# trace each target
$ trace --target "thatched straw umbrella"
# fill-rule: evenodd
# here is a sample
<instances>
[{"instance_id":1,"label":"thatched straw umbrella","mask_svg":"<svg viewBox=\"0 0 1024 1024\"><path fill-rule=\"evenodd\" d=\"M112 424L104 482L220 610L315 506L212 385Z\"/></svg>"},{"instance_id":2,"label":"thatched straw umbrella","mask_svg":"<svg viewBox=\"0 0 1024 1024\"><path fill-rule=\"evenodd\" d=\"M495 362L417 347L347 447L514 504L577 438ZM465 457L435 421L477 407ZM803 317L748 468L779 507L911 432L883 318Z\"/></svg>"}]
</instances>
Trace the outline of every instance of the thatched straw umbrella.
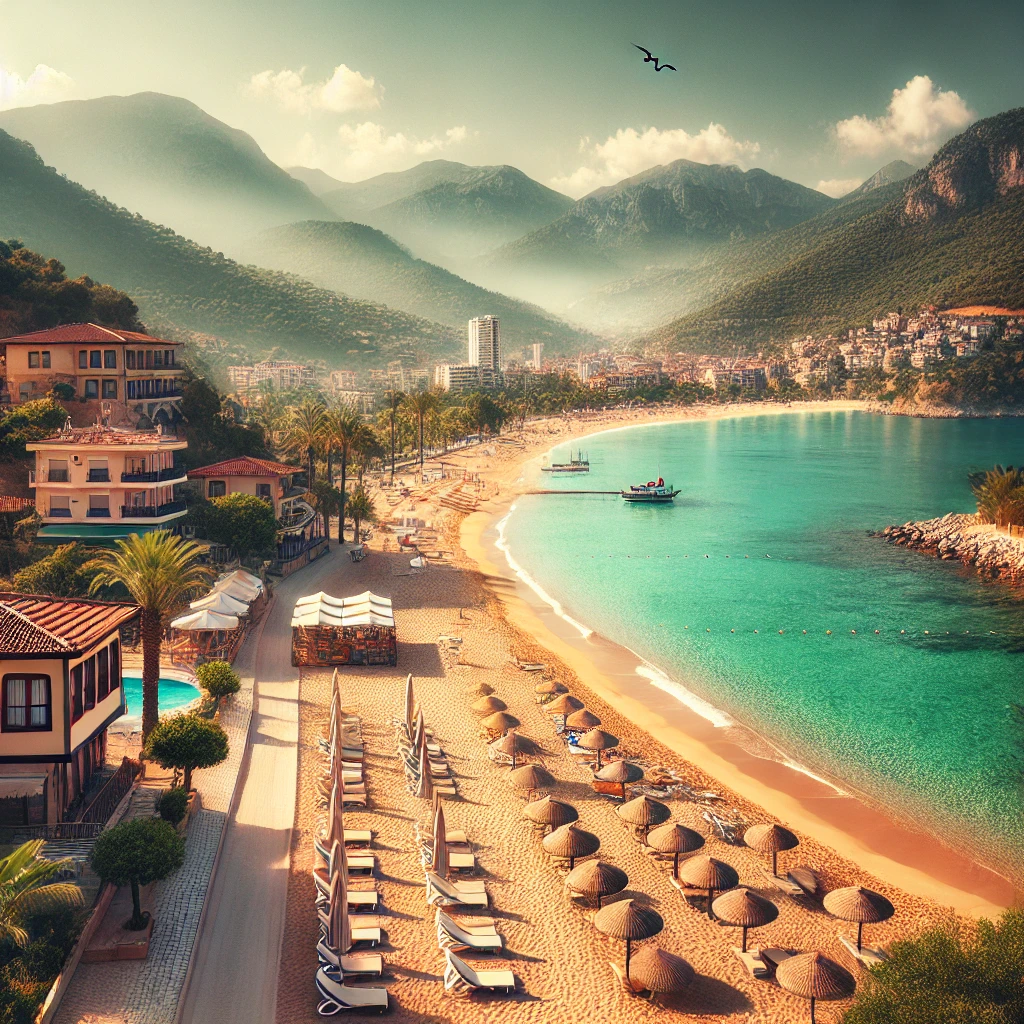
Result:
<instances>
[{"instance_id":1,"label":"thatched straw umbrella","mask_svg":"<svg viewBox=\"0 0 1024 1024\"><path fill-rule=\"evenodd\" d=\"M527 744L524 739L515 730L511 730L504 735L490 744L491 749L511 757L512 761L511 768L515 771L516 765L516 754L524 750Z\"/></svg>"},{"instance_id":2,"label":"thatched straw umbrella","mask_svg":"<svg viewBox=\"0 0 1024 1024\"><path fill-rule=\"evenodd\" d=\"M774 903L745 887L741 887L724 893L714 900L713 909L714 915L725 925L742 927L742 951L747 952L747 929L764 926L775 920L780 912Z\"/></svg>"},{"instance_id":3,"label":"thatched straw umbrella","mask_svg":"<svg viewBox=\"0 0 1024 1024\"><path fill-rule=\"evenodd\" d=\"M791 831L777 824L760 824L752 827L745 832L744 841L747 846L761 853L771 854L772 875L777 874L777 852L795 849L799 844L799 840Z\"/></svg>"},{"instance_id":4,"label":"thatched straw umbrella","mask_svg":"<svg viewBox=\"0 0 1024 1024\"><path fill-rule=\"evenodd\" d=\"M524 815L535 823L549 826L555 828L578 820L578 811L570 804L564 801L558 800L549 795L527 804L524 809Z\"/></svg>"},{"instance_id":5,"label":"thatched straw umbrella","mask_svg":"<svg viewBox=\"0 0 1024 1024\"><path fill-rule=\"evenodd\" d=\"M585 731L601 725L601 719L597 716L585 708L582 708L566 716L565 721L566 728L576 731Z\"/></svg>"},{"instance_id":6,"label":"thatched straw umbrella","mask_svg":"<svg viewBox=\"0 0 1024 1024\"><path fill-rule=\"evenodd\" d=\"M490 695L486 695L481 697L471 705L473 711L478 714L486 716L498 712L502 712L507 710L507 704L496 696Z\"/></svg>"},{"instance_id":7,"label":"thatched straw umbrella","mask_svg":"<svg viewBox=\"0 0 1024 1024\"><path fill-rule=\"evenodd\" d=\"M706 839L699 833L677 823L668 822L651 830L647 836L647 844L657 852L673 854L673 877L678 878L679 854L693 852L703 847Z\"/></svg>"},{"instance_id":8,"label":"thatched straw umbrella","mask_svg":"<svg viewBox=\"0 0 1024 1024\"><path fill-rule=\"evenodd\" d=\"M566 887L576 894L596 898L598 908L600 909L602 898L620 892L628 885L628 877L624 871L613 865L602 861L592 860L583 863L573 868L565 879Z\"/></svg>"},{"instance_id":9,"label":"thatched straw umbrella","mask_svg":"<svg viewBox=\"0 0 1024 1024\"><path fill-rule=\"evenodd\" d=\"M546 712L556 714L567 715L583 707L583 702L577 698L566 692L562 694L544 707Z\"/></svg>"},{"instance_id":10,"label":"thatched straw umbrella","mask_svg":"<svg viewBox=\"0 0 1024 1024\"><path fill-rule=\"evenodd\" d=\"M595 727L581 736L578 741L578 746L583 749L597 751L597 767L601 768L601 751L608 749L613 749L618 746L619 742L618 738Z\"/></svg>"},{"instance_id":11,"label":"thatched straw umbrella","mask_svg":"<svg viewBox=\"0 0 1024 1024\"><path fill-rule=\"evenodd\" d=\"M546 853L554 857L569 860L570 872L575 866L576 858L589 856L597 852L600 847L600 839L594 834L584 830L574 823L568 823L557 828L543 838L542 846Z\"/></svg>"},{"instance_id":12,"label":"thatched straw umbrella","mask_svg":"<svg viewBox=\"0 0 1024 1024\"><path fill-rule=\"evenodd\" d=\"M820 1000L835 1000L847 997L855 990L856 984L852 975L844 968L819 952L809 952L792 957L782 962L776 970L776 980L782 988L791 993L810 1000L811 1022L815 1022L815 1001Z\"/></svg>"},{"instance_id":13,"label":"thatched straw umbrella","mask_svg":"<svg viewBox=\"0 0 1024 1024\"><path fill-rule=\"evenodd\" d=\"M467 692L471 695L477 697L483 697L491 695L495 692L494 688L486 682L481 681L470 684L467 688Z\"/></svg>"},{"instance_id":14,"label":"thatched straw umbrella","mask_svg":"<svg viewBox=\"0 0 1024 1024\"><path fill-rule=\"evenodd\" d=\"M645 795L641 795L615 808L617 815L625 822L636 827L644 837L653 826L661 824L669 819L671 812L667 805Z\"/></svg>"},{"instance_id":15,"label":"thatched straw umbrella","mask_svg":"<svg viewBox=\"0 0 1024 1024\"><path fill-rule=\"evenodd\" d=\"M598 911L593 922L599 931L614 938L624 939L626 943L625 973L629 981L631 944L632 941L651 937L659 933L664 927L663 919L656 911L637 903L633 898L614 902Z\"/></svg>"},{"instance_id":16,"label":"thatched straw umbrella","mask_svg":"<svg viewBox=\"0 0 1024 1024\"><path fill-rule=\"evenodd\" d=\"M859 953L862 947L862 932L864 923L877 923L889 919L895 912L894 906L887 898L876 892L862 887L855 886L834 890L824 897L823 904L827 912L837 918L857 924L857 948Z\"/></svg>"},{"instance_id":17,"label":"thatched straw umbrella","mask_svg":"<svg viewBox=\"0 0 1024 1024\"><path fill-rule=\"evenodd\" d=\"M676 993L686 988L694 981L695 971L687 961L654 945L649 945L639 950L632 959L629 979L635 988L656 993Z\"/></svg>"},{"instance_id":18,"label":"thatched straw umbrella","mask_svg":"<svg viewBox=\"0 0 1024 1024\"><path fill-rule=\"evenodd\" d=\"M568 692L567 687L562 683L556 680L549 680L539 683L534 687L535 693L542 696L563 694Z\"/></svg>"},{"instance_id":19,"label":"thatched straw umbrella","mask_svg":"<svg viewBox=\"0 0 1024 1024\"><path fill-rule=\"evenodd\" d=\"M518 790L526 790L528 794L528 800L532 800L534 790L551 788L555 783L554 777L540 765L534 764L527 764L511 771L509 777L512 787Z\"/></svg>"},{"instance_id":20,"label":"thatched straw umbrella","mask_svg":"<svg viewBox=\"0 0 1024 1024\"><path fill-rule=\"evenodd\" d=\"M626 794L626 785L642 780L644 776L644 770L637 765L620 758L608 763L595 773L595 778L601 781L619 783L622 788L622 798L625 802Z\"/></svg>"},{"instance_id":21,"label":"thatched straw umbrella","mask_svg":"<svg viewBox=\"0 0 1024 1024\"><path fill-rule=\"evenodd\" d=\"M715 858L703 855L687 860L678 873L678 878L687 885L707 891L707 909L708 917L713 919L714 915L712 907L714 892L729 889L738 884L738 873L732 866Z\"/></svg>"},{"instance_id":22,"label":"thatched straw umbrella","mask_svg":"<svg viewBox=\"0 0 1024 1024\"><path fill-rule=\"evenodd\" d=\"M504 711L499 711L490 715L482 721L483 726L490 732L496 734L503 734L520 726L520 721L513 716Z\"/></svg>"}]
</instances>

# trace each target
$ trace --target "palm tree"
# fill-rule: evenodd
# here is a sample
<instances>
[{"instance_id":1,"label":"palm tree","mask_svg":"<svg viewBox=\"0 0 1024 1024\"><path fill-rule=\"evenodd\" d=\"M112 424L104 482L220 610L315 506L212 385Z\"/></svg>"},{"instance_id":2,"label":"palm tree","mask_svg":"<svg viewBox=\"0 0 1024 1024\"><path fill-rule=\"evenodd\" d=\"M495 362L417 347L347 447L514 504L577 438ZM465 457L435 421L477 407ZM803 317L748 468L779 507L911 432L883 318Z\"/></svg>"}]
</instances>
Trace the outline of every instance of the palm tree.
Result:
<instances>
[{"instance_id":1,"label":"palm tree","mask_svg":"<svg viewBox=\"0 0 1024 1024\"><path fill-rule=\"evenodd\" d=\"M340 501L339 512L339 546L344 543L345 504L347 500L347 469L350 456L363 438L364 427L359 417L348 410L341 409L326 415L325 420L324 432L331 450L338 449L341 455Z\"/></svg>"},{"instance_id":2,"label":"palm tree","mask_svg":"<svg viewBox=\"0 0 1024 1024\"><path fill-rule=\"evenodd\" d=\"M405 398L404 392L397 390L389 390L386 394L390 423L391 471L391 482L394 482L395 464L396 424L396 415Z\"/></svg>"},{"instance_id":3,"label":"palm tree","mask_svg":"<svg viewBox=\"0 0 1024 1024\"><path fill-rule=\"evenodd\" d=\"M429 391L422 391L406 396L404 403L409 412L417 417L418 425L418 435L421 473L424 465L424 417L438 405L437 396Z\"/></svg>"},{"instance_id":4,"label":"palm tree","mask_svg":"<svg viewBox=\"0 0 1024 1024\"><path fill-rule=\"evenodd\" d=\"M70 860L52 861L41 856L44 840L33 840L25 843L0 860L0 941L9 941L20 947L27 946L30 938L24 924L28 916L66 906L80 906L83 902L81 890L76 884L50 881L60 872L70 866Z\"/></svg>"},{"instance_id":5,"label":"palm tree","mask_svg":"<svg viewBox=\"0 0 1024 1024\"><path fill-rule=\"evenodd\" d=\"M117 541L114 549L103 553L86 564L86 568L96 570L89 592L95 594L105 586L122 585L142 609L141 632L143 651L142 687L143 691L142 725L144 741L158 720L158 689L160 662L160 648L165 618L179 608L201 590L212 574L211 570L199 563L199 556L202 550L195 542L183 540L164 529Z\"/></svg>"},{"instance_id":6,"label":"palm tree","mask_svg":"<svg viewBox=\"0 0 1024 1024\"><path fill-rule=\"evenodd\" d=\"M362 521L372 525L379 521L373 500L363 487L359 486L350 495L347 502L348 514L352 517L354 525L354 543L358 544L360 540L360 525Z\"/></svg>"},{"instance_id":7,"label":"palm tree","mask_svg":"<svg viewBox=\"0 0 1024 1024\"><path fill-rule=\"evenodd\" d=\"M340 493L325 480L318 480L308 491L306 496L310 503L321 516L324 524L324 535L328 542L328 547L330 537L329 520L336 511L340 511ZM339 543L343 543L341 524L339 525Z\"/></svg>"},{"instance_id":8,"label":"palm tree","mask_svg":"<svg viewBox=\"0 0 1024 1024\"><path fill-rule=\"evenodd\" d=\"M323 404L315 398L307 397L303 402L292 410L291 422L285 436L284 442L286 451L299 461L306 460L308 474L307 487L312 489L315 479L315 458L317 451L322 448L324 433L324 418L325 412Z\"/></svg>"},{"instance_id":9,"label":"palm tree","mask_svg":"<svg viewBox=\"0 0 1024 1024\"><path fill-rule=\"evenodd\" d=\"M992 470L970 474L969 483L976 499L979 518L984 522L994 524L998 527L1024 524L1024 468L1005 467L997 464Z\"/></svg>"}]
</instances>

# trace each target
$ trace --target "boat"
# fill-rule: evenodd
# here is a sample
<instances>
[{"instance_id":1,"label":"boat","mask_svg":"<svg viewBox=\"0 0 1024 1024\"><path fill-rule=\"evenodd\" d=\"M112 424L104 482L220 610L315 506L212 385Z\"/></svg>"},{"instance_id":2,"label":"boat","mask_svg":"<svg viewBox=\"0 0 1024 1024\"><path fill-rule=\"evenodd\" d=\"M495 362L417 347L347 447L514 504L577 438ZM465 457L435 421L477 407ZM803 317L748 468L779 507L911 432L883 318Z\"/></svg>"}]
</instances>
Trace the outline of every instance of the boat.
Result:
<instances>
[{"instance_id":1,"label":"boat","mask_svg":"<svg viewBox=\"0 0 1024 1024\"><path fill-rule=\"evenodd\" d=\"M555 473L588 473L590 468L589 463L589 458L582 455L581 449L576 457L572 457L570 452L570 462L566 463L553 463L549 466L541 466L542 472Z\"/></svg>"},{"instance_id":2,"label":"boat","mask_svg":"<svg viewBox=\"0 0 1024 1024\"><path fill-rule=\"evenodd\" d=\"M633 485L627 490L621 491L621 497L628 502L643 503L661 503L672 502L680 492L665 483L660 476L657 481L650 481L645 484Z\"/></svg>"}]
</instances>

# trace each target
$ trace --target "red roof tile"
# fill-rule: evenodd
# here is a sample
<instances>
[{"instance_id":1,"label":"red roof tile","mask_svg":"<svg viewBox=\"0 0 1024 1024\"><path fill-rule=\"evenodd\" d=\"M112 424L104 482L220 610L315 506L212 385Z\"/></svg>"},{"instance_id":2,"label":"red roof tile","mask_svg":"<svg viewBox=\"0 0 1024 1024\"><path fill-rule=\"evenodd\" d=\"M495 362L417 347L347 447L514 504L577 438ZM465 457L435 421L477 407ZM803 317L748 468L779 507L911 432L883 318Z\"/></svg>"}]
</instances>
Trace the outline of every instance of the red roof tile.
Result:
<instances>
[{"instance_id":1,"label":"red roof tile","mask_svg":"<svg viewBox=\"0 0 1024 1024\"><path fill-rule=\"evenodd\" d=\"M89 323L62 325L52 328L29 333L0 340L0 344L22 343L39 344L74 343L78 342L93 343L130 342L169 344L181 344L138 332L116 330Z\"/></svg>"},{"instance_id":2,"label":"red roof tile","mask_svg":"<svg viewBox=\"0 0 1024 1024\"><path fill-rule=\"evenodd\" d=\"M26 508L34 507L35 503L34 499L4 495L0 495L0 513L6 513L20 511Z\"/></svg>"},{"instance_id":3,"label":"red roof tile","mask_svg":"<svg viewBox=\"0 0 1024 1024\"><path fill-rule=\"evenodd\" d=\"M220 462L209 466L189 470L188 477L240 476L247 477L284 476L304 471L299 467L291 466L265 459L246 456Z\"/></svg>"},{"instance_id":4,"label":"red roof tile","mask_svg":"<svg viewBox=\"0 0 1024 1024\"><path fill-rule=\"evenodd\" d=\"M115 629L137 616L141 610L136 605L75 599L57 599L44 596L0 592L0 655L35 654L73 655L85 652Z\"/></svg>"}]
</instances>

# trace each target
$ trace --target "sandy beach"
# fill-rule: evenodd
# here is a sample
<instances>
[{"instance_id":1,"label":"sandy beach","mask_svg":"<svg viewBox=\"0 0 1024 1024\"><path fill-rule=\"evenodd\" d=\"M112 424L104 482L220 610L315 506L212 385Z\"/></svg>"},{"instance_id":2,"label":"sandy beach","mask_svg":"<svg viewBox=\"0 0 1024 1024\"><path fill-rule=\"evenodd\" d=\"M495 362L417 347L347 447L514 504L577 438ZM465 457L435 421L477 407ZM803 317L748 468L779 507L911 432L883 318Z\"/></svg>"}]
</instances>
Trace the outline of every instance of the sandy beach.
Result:
<instances>
[{"instance_id":1,"label":"sandy beach","mask_svg":"<svg viewBox=\"0 0 1024 1024\"><path fill-rule=\"evenodd\" d=\"M692 987L666 1005L680 1020L718 1019L781 1024L807 1018L807 1005L773 983L751 978L731 953L740 935L693 910L668 882L667 867L644 851L615 813L614 802L593 792L589 768L574 762L533 694L537 675L517 669L513 658L538 661L591 709L628 752L722 798L720 805L751 823L780 821L799 835L800 847L780 856L780 870L807 864L817 871L826 890L857 883L884 893L897 907L893 920L867 928L866 940L883 946L957 913L992 916L1017 897L1012 885L929 836L907 830L866 804L769 757L757 756L757 738L741 730L718 729L654 687L642 705L623 692L624 679L635 678L636 656L600 636L580 637L510 572L494 545L494 526L517 495L525 464L562 442L614 427L700 416L790 412L787 407L743 407L727 410L686 409L652 416L645 411L532 421L522 434L445 456L444 463L475 477L471 484L445 479L416 488L408 471L409 496L388 501L392 517L411 516L432 524L439 538L422 549L439 555L415 576L384 530L378 532L363 563L342 563L323 588L339 596L369 589L393 598L399 634L398 669L348 668L341 671L344 706L362 718L369 808L346 815L346 827L373 829L376 878L358 884L379 890L386 984L397 1020L478 1020L502 1015L525 1021L553 1021L584 1007L601 1019L648 1020L667 1010L624 992L608 965L623 958L622 944L603 937L589 921L594 912L569 898L560 874L522 817L523 799L508 785L507 770L490 763L468 687L486 681L541 749L535 758L559 781L552 794L576 805L582 826L601 837L600 859L617 865L630 876L627 891L655 907L666 926L651 942L688 960L699 974ZM429 829L429 803L410 794L397 754L391 720L400 714L406 673L413 673L417 696L457 778L459 799L446 802L449 827L467 831L490 896L491 911L505 940L504 964L518 977L515 996L447 995L441 983L443 968L415 841L415 824ZM303 670L300 678L298 778L286 921L278 988L277 1019L282 1024L316 1019L313 841L325 818L316 787L326 764L315 743L329 719L330 670ZM699 803L671 798L672 819L708 835L704 852L732 864L745 884L777 903L779 919L751 937L751 943L799 951L820 950L859 974L837 936L852 929L823 913L820 903L785 896L765 880L761 856L712 837ZM837 1020L843 1004L820 1005L818 1020ZM463 638L457 655L437 640L449 633ZM852 403L828 403L827 410L863 407Z\"/></svg>"}]
</instances>

